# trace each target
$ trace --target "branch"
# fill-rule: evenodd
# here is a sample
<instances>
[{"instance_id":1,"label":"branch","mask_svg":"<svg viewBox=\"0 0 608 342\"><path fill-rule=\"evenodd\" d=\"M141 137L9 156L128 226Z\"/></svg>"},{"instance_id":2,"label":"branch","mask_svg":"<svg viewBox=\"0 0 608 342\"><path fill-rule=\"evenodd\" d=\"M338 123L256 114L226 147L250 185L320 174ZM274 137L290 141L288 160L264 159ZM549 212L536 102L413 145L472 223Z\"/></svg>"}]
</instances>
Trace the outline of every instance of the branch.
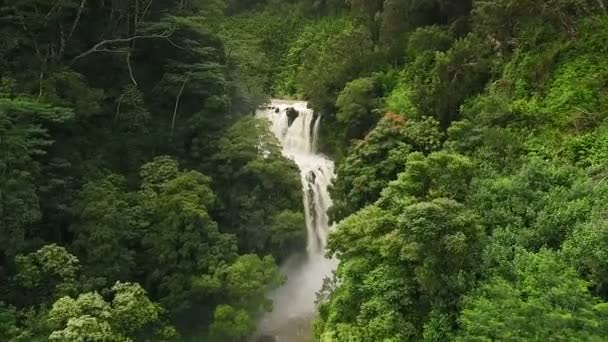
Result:
<instances>
[{"instance_id":1,"label":"branch","mask_svg":"<svg viewBox=\"0 0 608 342\"><path fill-rule=\"evenodd\" d=\"M127 52L126 61L128 67L129 75L133 84L136 86L138 86L138 84L134 77L130 59L131 55L131 51Z\"/></svg>"},{"instance_id":2,"label":"branch","mask_svg":"<svg viewBox=\"0 0 608 342\"><path fill-rule=\"evenodd\" d=\"M45 19L46 20L50 19L49 18L53 13L55 11L60 7L61 7L62 3L65 0L58 0L51 8L49 12L46 14Z\"/></svg>"},{"instance_id":3,"label":"branch","mask_svg":"<svg viewBox=\"0 0 608 342\"><path fill-rule=\"evenodd\" d=\"M153 2L153 0L150 0L145 8L143 13L141 17L143 21L147 15L150 9Z\"/></svg>"},{"instance_id":4,"label":"branch","mask_svg":"<svg viewBox=\"0 0 608 342\"><path fill-rule=\"evenodd\" d=\"M177 44L170 39L171 38L167 36L166 39L169 43L175 47L180 49L183 50L187 50L187 49Z\"/></svg>"},{"instance_id":5,"label":"branch","mask_svg":"<svg viewBox=\"0 0 608 342\"><path fill-rule=\"evenodd\" d=\"M85 5L87 0L82 0L76 17L73 23L67 40L69 41L71 38L78 24L80 19Z\"/></svg>"},{"instance_id":6,"label":"branch","mask_svg":"<svg viewBox=\"0 0 608 342\"><path fill-rule=\"evenodd\" d=\"M41 71L39 77L39 91L38 98L42 97L43 93L43 85L44 71Z\"/></svg>"},{"instance_id":7,"label":"branch","mask_svg":"<svg viewBox=\"0 0 608 342\"><path fill-rule=\"evenodd\" d=\"M116 113L115 117L113 121L113 124L117 124L116 123L120 114L120 110L123 99L126 94L126 92L122 94L121 94L120 98L119 96L116 112Z\"/></svg>"},{"instance_id":8,"label":"branch","mask_svg":"<svg viewBox=\"0 0 608 342\"><path fill-rule=\"evenodd\" d=\"M185 78L177 97L176 100L174 111L171 126L171 132L173 136L176 117L180 99L184 90L186 84L189 79L189 77L187 77Z\"/></svg>"},{"instance_id":9,"label":"branch","mask_svg":"<svg viewBox=\"0 0 608 342\"><path fill-rule=\"evenodd\" d=\"M161 34L149 35L138 35L128 38L122 38L106 40L100 42L95 45L90 49L79 55L74 58L71 63L73 63L80 59L81 59L91 54L102 51L109 51L106 49L101 49L108 45L116 44L121 43L128 43L140 39L155 39L159 38L166 39L172 34L172 31Z\"/></svg>"}]
</instances>

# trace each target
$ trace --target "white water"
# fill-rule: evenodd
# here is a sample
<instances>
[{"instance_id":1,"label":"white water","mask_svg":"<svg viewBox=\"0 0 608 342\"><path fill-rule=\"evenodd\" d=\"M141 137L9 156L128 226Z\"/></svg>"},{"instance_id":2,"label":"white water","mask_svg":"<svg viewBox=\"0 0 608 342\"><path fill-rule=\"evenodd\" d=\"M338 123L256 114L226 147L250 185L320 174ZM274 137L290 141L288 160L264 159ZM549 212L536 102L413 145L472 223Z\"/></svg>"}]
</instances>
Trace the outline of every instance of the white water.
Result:
<instances>
[{"instance_id":1,"label":"white water","mask_svg":"<svg viewBox=\"0 0 608 342\"><path fill-rule=\"evenodd\" d=\"M276 342L290 342L311 341L310 323L315 311L316 293L321 289L324 277L331 275L336 266L336 261L326 259L324 255L329 229L327 210L332 204L328 191L328 187L334 177L334 164L331 160L316 152L316 143L320 120L304 102L273 100L270 106L257 112L257 116L271 121L273 133L277 136L283 148L283 154L287 157L293 159L301 171L307 231L307 246L306 255L294 255L281 266L281 270L287 277L287 283L270 295L273 300L273 311L262 319L259 325L260 334L273 337ZM296 110L299 116L289 125L288 108Z\"/></svg>"}]
</instances>

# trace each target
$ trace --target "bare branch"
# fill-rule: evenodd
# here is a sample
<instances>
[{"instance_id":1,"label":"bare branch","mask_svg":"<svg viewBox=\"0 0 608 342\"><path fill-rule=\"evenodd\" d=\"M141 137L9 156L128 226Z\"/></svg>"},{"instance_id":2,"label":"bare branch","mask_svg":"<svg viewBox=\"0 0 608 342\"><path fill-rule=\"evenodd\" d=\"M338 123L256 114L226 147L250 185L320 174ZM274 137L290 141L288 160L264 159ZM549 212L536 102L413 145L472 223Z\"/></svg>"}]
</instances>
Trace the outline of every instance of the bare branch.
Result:
<instances>
[{"instance_id":1,"label":"bare branch","mask_svg":"<svg viewBox=\"0 0 608 342\"><path fill-rule=\"evenodd\" d=\"M162 34L144 35L138 35L128 38L123 38L104 40L98 43L88 50L81 54L75 57L72 61L72 63L76 62L76 61L85 57L91 54L102 51L108 51L108 49L101 49L109 45L117 44L122 43L128 43L136 40L143 39L167 39L172 34L172 30L171 32L167 32Z\"/></svg>"},{"instance_id":2,"label":"bare branch","mask_svg":"<svg viewBox=\"0 0 608 342\"><path fill-rule=\"evenodd\" d=\"M117 124L116 123L118 119L120 114L120 110L124 96L126 95L126 91L125 93L121 94L120 98L119 96L116 112L116 114L113 121L113 124Z\"/></svg>"},{"instance_id":3,"label":"bare branch","mask_svg":"<svg viewBox=\"0 0 608 342\"><path fill-rule=\"evenodd\" d=\"M79 22L85 5L87 0L82 0L80 6L78 10L77 15L73 23L69 34L67 40L69 41L71 38Z\"/></svg>"},{"instance_id":4,"label":"bare branch","mask_svg":"<svg viewBox=\"0 0 608 342\"><path fill-rule=\"evenodd\" d=\"M130 59L131 55L131 51L129 51L126 56L126 61L128 68L130 78L132 82L135 86L138 86L138 84L134 77Z\"/></svg>"},{"instance_id":5,"label":"bare branch","mask_svg":"<svg viewBox=\"0 0 608 342\"><path fill-rule=\"evenodd\" d=\"M43 93L43 87L44 71L41 71L39 77L39 91L38 98L42 97Z\"/></svg>"},{"instance_id":6,"label":"bare branch","mask_svg":"<svg viewBox=\"0 0 608 342\"><path fill-rule=\"evenodd\" d=\"M153 0L150 0L147 4L141 17L143 21L147 15L150 9L153 2Z\"/></svg>"},{"instance_id":7,"label":"bare branch","mask_svg":"<svg viewBox=\"0 0 608 342\"><path fill-rule=\"evenodd\" d=\"M170 37L166 37L166 40L173 46L182 50L187 50L187 49L177 44L170 39Z\"/></svg>"},{"instance_id":8,"label":"bare branch","mask_svg":"<svg viewBox=\"0 0 608 342\"><path fill-rule=\"evenodd\" d=\"M50 19L49 18L53 13L55 11L60 7L61 7L62 3L65 0L57 0L55 4L51 7L50 11L46 14L45 19L46 20Z\"/></svg>"},{"instance_id":9,"label":"bare branch","mask_svg":"<svg viewBox=\"0 0 608 342\"><path fill-rule=\"evenodd\" d=\"M173 135L175 124L179 102L180 100L186 84L189 79L189 77L186 77L183 83L176 99L173 116L171 124L171 134Z\"/></svg>"}]
</instances>

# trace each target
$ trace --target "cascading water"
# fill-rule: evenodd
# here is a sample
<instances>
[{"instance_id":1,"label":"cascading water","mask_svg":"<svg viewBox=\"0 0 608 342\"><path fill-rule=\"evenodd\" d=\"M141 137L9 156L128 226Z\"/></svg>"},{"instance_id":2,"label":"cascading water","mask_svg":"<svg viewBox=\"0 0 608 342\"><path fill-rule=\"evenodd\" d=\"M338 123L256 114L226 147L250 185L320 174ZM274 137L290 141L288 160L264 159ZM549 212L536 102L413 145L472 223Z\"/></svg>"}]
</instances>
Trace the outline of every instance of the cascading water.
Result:
<instances>
[{"instance_id":1,"label":"cascading water","mask_svg":"<svg viewBox=\"0 0 608 342\"><path fill-rule=\"evenodd\" d=\"M298 342L311 340L310 323L315 311L316 293L321 289L324 277L330 276L336 265L335 260L328 260L323 256L330 227L327 212L332 203L328 191L328 187L334 177L334 162L315 151L320 119L304 102L273 100L270 106L257 112L258 117L270 120L272 130L282 145L284 155L294 160L301 172L307 231L307 250L305 256L294 255L281 266L281 270L288 278L287 283L270 295L273 301L273 311L262 319L258 329L261 334L277 342Z\"/></svg>"}]
</instances>

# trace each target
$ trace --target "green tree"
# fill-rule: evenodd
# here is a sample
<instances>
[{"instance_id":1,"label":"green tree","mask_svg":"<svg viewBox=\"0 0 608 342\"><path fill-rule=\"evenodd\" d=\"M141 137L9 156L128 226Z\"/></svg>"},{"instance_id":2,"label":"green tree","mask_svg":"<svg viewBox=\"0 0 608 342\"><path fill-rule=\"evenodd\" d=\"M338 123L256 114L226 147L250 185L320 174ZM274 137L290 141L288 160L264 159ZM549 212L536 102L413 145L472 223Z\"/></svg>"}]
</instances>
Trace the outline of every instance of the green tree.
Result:
<instances>
[{"instance_id":1,"label":"green tree","mask_svg":"<svg viewBox=\"0 0 608 342\"><path fill-rule=\"evenodd\" d=\"M20 290L21 294L15 297L21 304L36 305L51 302L58 297L73 294L77 292L80 286L78 278L81 266L79 260L73 255L67 252L66 248L53 244L44 246L37 251L26 255L20 255L16 256L15 260L17 272L14 278L15 283Z\"/></svg>"},{"instance_id":2,"label":"green tree","mask_svg":"<svg viewBox=\"0 0 608 342\"><path fill-rule=\"evenodd\" d=\"M0 148L3 152L0 161L0 246L0 264L6 264L18 253L23 251L38 236L32 236L27 233L41 218L38 186L41 182L41 158L53 141L48 132L48 125L64 122L71 117L71 110L63 108L54 107L41 101L26 97L10 98L6 93L0 93Z\"/></svg>"},{"instance_id":3,"label":"green tree","mask_svg":"<svg viewBox=\"0 0 608 342\"><path fill-rule=\"evenodd\" d=\"M358 77L365 69L369 70L373 62L373 43L369 34L365 29L350 24L335 35L318 45L311 45L307 47L303 55L303 60L298 75L298 82L301 86L301 93L308 99L314 108L322 112L330 112L340 91L349 81Z\"/></svg>"},{"instance_id":4,"label":"green tree","mask_svg":"<svg viewBox=\"0 0 608 342\"><path fill-rule=\"evenodd\" d=\"M305 249L306 241L306 231L302 228L307 226L306 225L304 214L301 212L296 212L288 210L284 210L274 216L271 227L270 250L275 251L279 260L286 258L295 251L301 251Z\"/></svg>"},{"instance_id":5,"label":"green tree","mask_svg":"<svg viewBox=\"0 0 608 342\"><path fill-rule=\"evenodd\" d=\"M524 253L517 256L515 262L515 279L506 279L499 277L491 278L465 299L465 305L460 320L462 330L457 340L468 341L496 340L515 341L534 339L549 341L565 339L570 340L579 340L600 341L606 339L606 305L591 295L587 288L588 283L580 278L573 268L566 265L552 252L542 251L538 254Z\"/></svg>"},{"instance_id":6,"label":"green tree","mask_svg":"<svg viewBox=\"0 0 608 342\"><path fill-rule=\"evenodd\" d=\"M182 312L192 308L196 298L191 298L193 276L206 274L226 261L232 260L237 254L233 236L221 233L209 213L215 201L215 196L210 188L210 179L197 171L179 171L177 162L168 157L159 157L142 167L142 181L140 196L145 223L142 243L145 251L144 258L141 265L145 275L144 281L151 294L174 313Z\"/></svg>"},{"instance_id":7,"label":"green tree","mask_svg":"<svg viewBox=\"0 0 608 342\"><path fill-rule=\"evenodd\" d=\"M218 341L241 341L252 333L255 328L255 323L245 310L232 307L228 305L219 305L214 312L214 321L210 327L210 330L213 338Z\"/></svg>"},{"instance_id":8,"label":"green tree","mask_svg":"<svg viewBox=\"0 0 608 342\"><path fill-rule=\"evenodd\" d=\"M149 334L143 329L155 324L160 324L160 318L162 310L159 306L148 299L146 291L137 284L117 282L111 289L113 297L112 301L107 303L101 295L94 292L82 294L75 299L68 297L63 297L54 303L48 315L49 320L55 329L49 336L49 340L66 341L80 341L84 340L101 341L129 341L137 337Z\"/></svg>"},{"instance_id":9,"label":"green tree","mask_svg":"<svg viewBox=\"0 0 608 342\"><path fill-rule=\"evenodd\" d=\"M376 110L379 104L380 88L376 80L372 78L363 78L349 82L341 92L336 101L336 107L338 110L336 117L337 121L343 126L344 137L343 138L346 143L353 139L359 139L365 136L375 125L379 119L378 114Z\"/></svg>"},{"instance_id":10,"label":"green tree","mask_svg":"<svg viewBox=\"0 0 608 342\"><path fill-rule=\"evenodd\" d=\"M608 277L605 257L607 250L605 244L605 239L607 231L606 222L603 218L599 217L595 213L588 222L581 223L575 227L572 233L564 243L563 248L564 254L577 271L591 281L590 285L594 287L596 294L606 298L608 291Z\"/></svg>"},{"instance_id":11,"label":"green tree","mask_svg":"<svg viewBox=\"0 0 608 342\"><path fill-rule=\"evenodd\" d=\"M239 341L255 332L255 320L261 314L272 310L272 302L265 296L268 292L280 286L284 280L277 267L273 258L269 256L262 258L255 255L242 255L230 265L218 269L212 277L204 276L197 279L198 290L212 295L221 302L214 310L213 321L209 328L210 337L215 340L222 341Z\"/></svg>"},{"instance_id":12,"label":"green tree","mask_svg":"<svg viewBox=\"0 0 608 342\"><path fill-rule=\"evenodd\" d=\"M365 139L356 144L348 156L338 163L336 180L330 190L334 204L330 210L332 219L337 222L367 205L375 202L380 196L381 192L389 182L396 179L398 174L405 170L407 157L411 152L418 151L426 153L433 151L439 147L442 135L435 120L428 118L420 120L413 120L403 115L388 112L373 131L369 133Z\"/></svg>"},{"instance_id":13,"label":"green tree","mask_svg":"<svg viewBox=\"0 0 608 342\"><path fill-rule=\"evenodd\" d=\"M78 203L77 221L73 228L75 234L73 247L83 264L87 274L92 276L105 278L109 284L121 279L126 280L132 279L136 273L136 254L143 233L138 226L137 216L139 207L135 196L127 191L125 181L122 177L113 175L96 182L91 182L85 185L81 193Z\"/></svg>"},{"instance_id":14,"label":"green tree","mask_svg":"<svg viewBox=\"0 0 608 342\"><path fill-rule=\"evenodd\" d=\"M389 340L404 340L420 338L424 336L449 336L452 332L462 296L474 286L481 268L478 262L486 242L486 237L475 213L453 199L462 199L460 192L471 180L472 165L465 157L443 153L434 153L427 157L415 154L409 160L405 171L383 191L376 205L367 207L340 222L329 240L329 252L342 260L337 272L338 286L321 308L321 329L315 332L324 339L338 338L343 328L355 329L363 340L379 336ZM433 182L428 180L447 169L455 171Z\"/></svg>"},{"instance_id":15,"label":"green tree","mask_svg":"<svg viewBox=\"0 0 608 342\"><path fill-rule=\"evenodd\" d=\"M277 215L287 210L293 213L302 213L302 189L299 171L295 163L282 155L278 141L269 128L269 122L248 117L240 120L230 129L220 143L220 150L216 157L219 172L215 178L215 187L220 195L217 213L219 224L225 232L237 235L240 250L246 253L272 253L275 257L285 256L286 251L279 249L282 244L293 240L287 235L283 236L288 240L283 242L276 240L281 237L273 235L273 227L279 227L275 224ZM305 225L301 219L300 232L304 233ZM290 229L297 230L294 225Z\"/></svg>"}]
</instances>

